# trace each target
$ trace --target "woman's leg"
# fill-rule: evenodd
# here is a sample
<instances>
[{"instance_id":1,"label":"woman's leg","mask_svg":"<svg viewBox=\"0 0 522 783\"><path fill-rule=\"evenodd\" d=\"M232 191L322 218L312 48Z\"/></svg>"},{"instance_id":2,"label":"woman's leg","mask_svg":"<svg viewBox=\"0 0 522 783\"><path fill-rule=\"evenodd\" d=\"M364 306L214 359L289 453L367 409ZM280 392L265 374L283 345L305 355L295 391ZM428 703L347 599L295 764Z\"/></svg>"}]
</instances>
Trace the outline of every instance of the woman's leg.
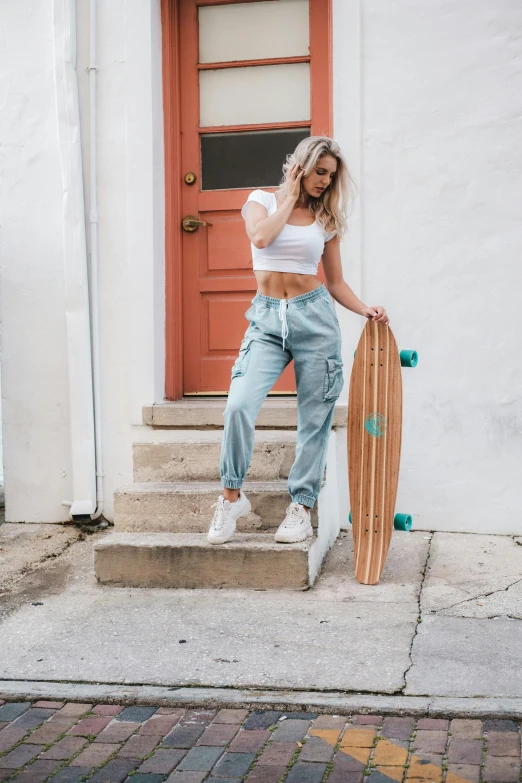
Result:
<instances>
[{"instance_id":1,"label":"woman's leg","mask_svg":"<svg viewBox=\"0 0 522 783\"><path fill-rule=\"evenodd\" d=\"M289 492L294 503L299 503L310 509L314 506L323 480L328 442L334 412L335 400L327 402L315 400L310 395L307 390L299 394L299 388L308 387L301 377L301 384L298 380L298 428L295 460L289 474Z\"/></svg>"},{"instance_id":2,"label":"woman's leg","mask_svg":"<svg viewBox=\"0 0 522 783\"><path fill-rule=\"evenodd\" d=\"M211 544L225 544L235 532L237 519L251 511L250 501L240 489L250 464L253 450L255 421L263 400L291 359L291 352L282 348L273 307L267 305L262 300L258 308L254 304L247 314L251 323L243 340L238 358L232 370L232 378L227 405L224 414L225 419L221 453L220 470L224 489L216 504L216 509L207 537Z\"/></svg>"},{"instance_id":3,"label":"woman's leg","mask_svg":"<svg viewBox=\"0 0 522 783\"><path fill-rule=\"evenodd\" d=\"M312 299L290 314L293 339L292 343L297 385L298 423L296 457L289 475L289 491L293 501L312 509L318 496L323 479L327 447L334 411L334 407L343 385L340 331L331 301L328 295Z\"/></svg>"},{"instance_id":4,"label":"woman's leg","mask_svg":"<svg viewBox=\"0 0 522 783\"><path fill-rule=\"evenodd\" d=\"M220 471L223 487L236 490L241 487L251 462L254 444L255 422L260 408L266 396L292 358L288 350L283 350L280 338L272 334L265 334L256 326L251 325L247 330L238 358L232 370L232 379L226 408L224 414L225 423L221 450Z\"/></svg>"}]
</instances>

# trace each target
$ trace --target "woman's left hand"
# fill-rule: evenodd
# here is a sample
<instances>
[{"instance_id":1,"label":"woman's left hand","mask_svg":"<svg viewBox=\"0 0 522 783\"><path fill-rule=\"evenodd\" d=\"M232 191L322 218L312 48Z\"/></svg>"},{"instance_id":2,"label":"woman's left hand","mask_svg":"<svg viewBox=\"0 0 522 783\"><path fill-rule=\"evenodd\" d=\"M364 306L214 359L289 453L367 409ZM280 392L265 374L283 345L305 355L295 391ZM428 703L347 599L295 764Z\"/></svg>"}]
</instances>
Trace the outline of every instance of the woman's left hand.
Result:
<instances>
[{"instance_id":1,"label":"woman's left hand","mask_svg":"<svg viewBox=\"0 0 522 783\"><path fill-rule=\"evenodd\" d=\"M383 323L387 325L389 322L389 318L387 314L385 309L381 306L366 306L361 314L368 318L372 318L376 322Z\"/></svg>"}]
</instances>

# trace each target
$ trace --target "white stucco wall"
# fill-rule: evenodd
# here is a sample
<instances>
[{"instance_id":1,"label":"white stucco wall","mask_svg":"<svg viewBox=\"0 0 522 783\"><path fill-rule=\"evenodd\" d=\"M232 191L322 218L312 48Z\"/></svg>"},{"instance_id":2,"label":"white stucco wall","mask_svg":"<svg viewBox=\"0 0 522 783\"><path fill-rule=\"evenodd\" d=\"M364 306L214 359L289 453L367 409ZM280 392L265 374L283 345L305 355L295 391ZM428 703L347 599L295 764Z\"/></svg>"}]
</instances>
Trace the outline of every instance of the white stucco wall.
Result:
<instances>
[{"instance_id":1,"label":"white stucco wall","mask_svg":"<svg viewBox=\"0 0 522 783\"><path fill-rule=\"evenodd\" d=\"M71 493L69 421L65 315L64 266L62 231L62 184L58 143L54 80L52 3L26 2L22 3L2 2L0 12L2 45L0 57L0 148L2 177L0 187L1 243L2 373L3 440L6 496L6 519L21 521L59 521L67 518L68 510L60 504Z\"/></svg>"},{"instance_id":2,"label":"white stucco wall","mask_svg":"<svg viewBox=\"0 0 522 783\"><path fill-rule=\"evenodd\" d=\"M53 55L53 4L27 0L22 3L1 2L2 47L0 74L0 131L2 178L0 187L2 275L2 378L6 516L9 521L59 522L68 518L68 510L61 502L71 496L70 424L67 383L68 375L64 289L64 257L62 231L62 187L58 142ZM135 427L141 428L141 404L162 400L164 384L164 223L160 0L116 0L99 3L98 35L99 99L98 129L100 308L105 512L111 518L113 488L132 480L132 445ZM78 70L82 123L82 143L86 175L89 167L88 97L88 3L78 3ZM86 210L89 197L88 178L85 186Z\"/></svg>"},{"instance_id":3,"label":"white stucco wall","mask_svg":"<svg viewBox=\"0 0 522 783\"><path fill-rule=\"evenodd\" d=\"M415 370L404 370L404 432L398 510L414 513L414 525L427 529L522 533L522 364L519 358L522 221L522 6L515 0L453 2L449 0L401 0L384 4L375 0L334 0L335 135L345 148L360 187L359 213L344 255L347 280L353 280L367 303L387 306L399 347L418 349L421 361ZM346 371L351 368L354 347L363 323L344 313Z\"/></svg>"}]
</instances>

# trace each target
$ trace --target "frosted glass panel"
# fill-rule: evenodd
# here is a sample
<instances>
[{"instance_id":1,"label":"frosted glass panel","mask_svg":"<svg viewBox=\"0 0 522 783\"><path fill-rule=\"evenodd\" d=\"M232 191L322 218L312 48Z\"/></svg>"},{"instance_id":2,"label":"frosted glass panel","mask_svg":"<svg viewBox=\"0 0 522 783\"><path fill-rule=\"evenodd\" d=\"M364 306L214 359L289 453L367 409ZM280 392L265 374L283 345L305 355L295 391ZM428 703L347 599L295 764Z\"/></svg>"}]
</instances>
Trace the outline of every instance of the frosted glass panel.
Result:
<instances>
[{"instance_id":1,"label":"frosted glass panel","mask_svg":"<svg viewBox=\"0 0 522 783\"><path fill-rule=\"evenodd\" d=\"M228 5L204 6L199 8L199 59L200 63L273 58L277 57L304 56L309 55L309 0L270 0L266 2L242 3Z\"/></svg>"},{"instance_id":2,"label":"frosted glass panel","mask_svg":"<svg viewBox=\"0 0 522 783\"><path fill-rule=\"evenodd\" d=\"M309 63L300 63L267 66L239 67L205 71L200 71L200 126L252 124L275 122L306 121L310 119L310 74Z\"/></svg>"}]
</instances>

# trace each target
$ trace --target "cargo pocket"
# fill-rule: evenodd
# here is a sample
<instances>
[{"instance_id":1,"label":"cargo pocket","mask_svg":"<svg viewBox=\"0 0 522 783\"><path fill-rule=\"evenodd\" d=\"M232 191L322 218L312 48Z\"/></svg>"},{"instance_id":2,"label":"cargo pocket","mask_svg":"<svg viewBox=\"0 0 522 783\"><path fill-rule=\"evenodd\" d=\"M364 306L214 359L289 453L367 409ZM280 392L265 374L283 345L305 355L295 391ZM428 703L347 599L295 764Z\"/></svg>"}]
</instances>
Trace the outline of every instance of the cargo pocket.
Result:
<instances>
[{"instance_id":1,"label":"cargo pocket","mask_svg":"<svg viewBox=\"0 0 522 783\"><path fill-rule=\"evenodd\" d=\"M252 342L252 338L244 338L241 344L238 357L232 368L231 377L233 379L244 375L247 369L250 355L250 347Z\"/></svg>"},{"instance_id":2,"label":"cargo pocket","mask_svg":"<svg viewBox=\"0 0 522 783\"><path fill-rule=\"evenodd\" d=\"M340 354L326 359L326 370L324 379L323 394L323 400L326 401L336 400L339 396L343 386L344 381L343 374L343 364Z\"/></svg>"}]
</instances>

